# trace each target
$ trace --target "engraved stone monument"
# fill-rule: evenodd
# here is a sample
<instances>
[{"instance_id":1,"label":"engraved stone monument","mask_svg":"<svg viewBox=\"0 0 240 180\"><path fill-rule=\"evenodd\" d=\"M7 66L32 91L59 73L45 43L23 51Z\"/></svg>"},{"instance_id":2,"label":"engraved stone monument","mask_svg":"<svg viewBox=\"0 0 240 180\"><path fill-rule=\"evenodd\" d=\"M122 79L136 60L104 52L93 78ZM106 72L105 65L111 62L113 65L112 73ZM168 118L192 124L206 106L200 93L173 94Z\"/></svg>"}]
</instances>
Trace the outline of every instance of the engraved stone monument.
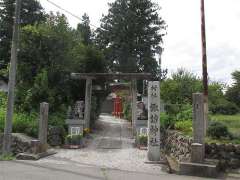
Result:
<instances>
[{"instance_id":1,"label":"engraved stone monument","mask_svg":"<svg viewBox=\"0 0 240 180\"><path fill-rule=\"evenodd\" d=\"M148 85L148 159L151 161L159 161L160 159L160 90L159 85L161 84L157 81L150 81Z\"/></svg>"}]
</instances>

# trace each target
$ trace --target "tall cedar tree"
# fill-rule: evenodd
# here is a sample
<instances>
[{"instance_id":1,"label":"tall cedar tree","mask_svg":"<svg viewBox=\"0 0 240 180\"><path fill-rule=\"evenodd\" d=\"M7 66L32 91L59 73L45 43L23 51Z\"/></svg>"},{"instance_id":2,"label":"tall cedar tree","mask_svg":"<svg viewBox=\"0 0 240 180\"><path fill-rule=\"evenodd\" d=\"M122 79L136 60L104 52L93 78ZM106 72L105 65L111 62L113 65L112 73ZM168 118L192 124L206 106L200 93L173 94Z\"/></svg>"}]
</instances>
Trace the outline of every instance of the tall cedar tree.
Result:
<instances>
[{"instance_id":1,"label":"tall cedar tree","mask_svg":"<svg viewBox=\"0 0 240 180\"><path fill-rule=\"evenodd\" d=\"M10 58L10 53L13 25L13 20L15 5L15 0L0 0L0 70L7 67L8 62L9 64ZM22 0L21 9L21 26L29 25L30 24L32 25L39 22L43 21L45 18L42 7L41 6L38 1L34 0Z\"/></svg>"},{"instance_id":2,"label":"tall cedar tree","mask_svg":"<svg viewBox=\"0 0 240 180\"><path fill-rule=\"evenodd\" d=\"M154 3L149 0L117 0L114 2L109 4L110 8L109 7L108 15L104 16L101 20L101 27L97 31L97 42L100 47L101 48L105 49L105 56L108 61L109 69L110 71L125 72L149 72L155 75L159 73L159 68L158 64L156 60L156 56L161 54L162 45L163 41L162 39L165 33L166 28L166 24L164 20L158 15L160 8L158 5Z\"/></svg>"},{"instance_id":3,"label":"tall cedar tree","mask_svg":"<svg viewBox=\"0 0 240 180\"><path fill-rule=\"evenodd\" d=\"M89 16L85 13L82 17L82 22L78 24L77 28L77 32L79 32L81 39L82 43L85 45L91 45L92 43L92 34L90 26L90 21Z\"/></svg>"}]
</instances>

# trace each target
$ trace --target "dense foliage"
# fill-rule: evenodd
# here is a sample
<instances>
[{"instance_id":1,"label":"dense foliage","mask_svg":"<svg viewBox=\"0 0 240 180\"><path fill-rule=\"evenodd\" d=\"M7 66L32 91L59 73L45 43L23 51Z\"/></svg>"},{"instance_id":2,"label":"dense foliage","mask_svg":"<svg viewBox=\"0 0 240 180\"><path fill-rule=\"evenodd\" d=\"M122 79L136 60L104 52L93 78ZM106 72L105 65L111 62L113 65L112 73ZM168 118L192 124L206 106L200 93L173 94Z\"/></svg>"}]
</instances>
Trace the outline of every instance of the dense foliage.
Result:
<instances>
[{"instance_id":1,"label":"dense foliage","mask_svg":"<svg viewBox=\"0 0 240 180\"><path fill-rule=\"evenodd\" d=\"M104 49L104 53L108 61L108 68L113 71L122 72L150 72L157 76L159 69L155 56L161 54L162 47L161 49L162 38L165 32L166 25L163 19L159 15L160 7L156 4L148 0L130 0L117 0L109 4L110 7L107 15L102 18L101 23L102 21L101 28L98 29L97 34L97 42L99 46Z\"/></svg>"},{"instance_id":2,"label":"dense foliage","mask_svg":"<svg viewBox=\"0 0 240 180\"><path fill-rule=\"evenodd\" d=\"M21 51L19 57L18 75L17 94L17 102L23 110L29 110L33 108L37 109L40 102L44 101L49 102L53 111L55 111L63 105L66 104L71 103L75 100L84 97L84 92L80 87L85 85L83 83L79 83L79 87L71 80L70 75L71 72L93 72L104 71L103 57L100 52L96 50L93 46L86 46L76 38L76 32L70 28L64 15L57 14L57 16L50 14L47 18L45 23L37 25L29 25L22 28L21 39ZM79 88L79 92L75 91Z\"/></svg>"},{"instance_id":3,"label":"dense foliage","mask_svg":"<svg viewBox=\"0 0 240 180\"><path fill-rule=\"evenodd\" d=\"M231 140L232 136L229 131L227 127L227 126L220 122L213 121L208 128L207 133L209 137L210 135L210 137L219 139L222 138L230 138Z\"/></svg>"},{"instance_id":4,"label":"dense foliage","mask_svg":"<svg viewBox=\"0 0 240 180\"><path fill-rule=\"evenodd\" d=\"M184 111L187 104L192 105L192 94L198 92L202 92L202 80L192 73L184 69L178 69L177 72L173 73L171 77L164 80L161 84L161 97L166 104L166 109L168 113L175 115L182 111ZM216 82L209 82L209 111L215 114L235 114L239 112L239 109L233 101L231 103L230 98L227 98L227 94L226 96L223 91L225 87L223 84Z\"/></svg>"},{"instance_id":5,"label":"dense foliage","mask_svg":"<svg viewBox=\"0 0 240 180\"><path fill-rule=\"evenodd\" d=\"M232 73L232 77L234 81L233 85L227 89L226 96L228 100L234 103L240 108L240 71L239 70Z\"/></svg>"},{"instance_id":6,"label":"dense foliage","mask_svg":"<svg viewBox=\"0 0 240 180\"><path fill-rule=\"evenodd\" d=\"M70 145L81 145L82 143L83 135L81 134L79 135L70 135L66 136L65 140L65 144Z\"/></svg>"},{"instance_id":7,"label":"dense foliage","mask_svg":"<svg viewBox=\"0 0 240 180\"><path fill-rule=\"evenodd\" d=\"M176 130L183 132L187 135L192 135L193 129L193 125L192 121L188 120L182 120L184 121L179 121L175 123L175 126L174 126Z\"/></svg>"},{"instance_id":8,"label":"dense foliage","mask_svg":"<svg viewBox=\"0 0 240 180\"><path fill-rule=\"evenodd\" d=\"M24 132L32 136L37 136L37 116L39 109L39 103L44 101L50 104L49 126L58 126L64 128L64 121L66 114L67 106L72 105L77 100L84 99L85 89L85 81L80 81L72 80L70 76L71 72L106 72L105 63L103 53L99 50L95 46L88 16L85 14L82 21L75 30L70 27L65 16L59 13L55 14L45 14L37 0L22 0L21 18L20 39L20 48L18 60L18 66L16 90L16 109L13 124L13 132ZM1 66L0 71L1 75L7 76L8 70L8 66L10 55L10 49L12 30L14 7L13 0L1 0L0 17L0 56ZM100 99L105 95L100 93L94 93L92 108L93 113L91 113L93 121L98 116L101 102ZM1 102L0 117L0 129L2 132L5 118L6 105ZM94 82L94 84L104 85L104 81L99 82Z\"/></svg>"},{"instance_id":9,"label":"dense foliage","mask_svg":"<svg viewBox=\"0 0 240 180\"><path fill-rule=\"evenodd\" d=\"M15 0L0 0L0 70L3 69L7 67L10 60L10 48L12 36L13 19L14 13L14 8ZM45 20L45 16L43 12L43 10L41 6L37 0L22 0L21 9L21 26L37 24Z\"/></svg>"},{"instance_id":10,"label":"dense foliage","mask_svg":"<svg viewBox=\"0 0 240 180\"><path fill-rule=\"evenodd\" d=\"M186 135L192 135L193 128L192 127L192 116L193 118L192 109L192 93L198 92L202 92L202 82L200 78L189 72L183 69L179 69L177 72L173 73L173 75L165 80L161 84L161 98L165 101L166 105L166 113L161 114L161 127L165 129L170 128L181 131ZM235 72L234 75L235 82L233 86L228 88L226 94L223 92L226 88L223 84L216 82L209 82L209 118L210 126L208 130L208 134L207 141L222 141L226 142L239 143L239 122L240 116L236 113L240 113L239 108L236 104L235 105L238 94L236 90L239 84L237 80L237 72Z\"/></svg>"}]
</instances>

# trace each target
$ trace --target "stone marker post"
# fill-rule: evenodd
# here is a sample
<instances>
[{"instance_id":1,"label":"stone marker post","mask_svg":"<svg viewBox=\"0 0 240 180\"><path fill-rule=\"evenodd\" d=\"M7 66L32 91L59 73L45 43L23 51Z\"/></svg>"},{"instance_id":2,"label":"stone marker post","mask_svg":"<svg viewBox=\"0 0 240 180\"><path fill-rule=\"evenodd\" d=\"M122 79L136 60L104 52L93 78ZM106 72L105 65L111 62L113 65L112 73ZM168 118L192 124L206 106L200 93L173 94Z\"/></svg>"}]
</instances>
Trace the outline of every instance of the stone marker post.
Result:
<instances>
[{"instance_id":1,"label":"stone marker post","mask_svg":"<svg viewBox=\"0 0 240 180\"><path fill-rule=\"evenodd\" d=\"M148 159L151 161L159 161L160 159L160 86L159 88L160 84L159 81L150 81L148 84Z\"/></svg>"},{"instance_id":2,"label":"stone marker post","mask_svg":"<svg viewBox=\"0 0 240 180\"><path fill-rule=\"evenodd\" d=\"M85 98L85 103L84 116L85 124L85 128L90 128L90 118L91 108L91 104L92 88L92 79L88 78L86 80Z\"/></svg>"},{"instance_id":3,"label":"stone marker post","mask_svg":"<svg viewBox=\"0 0 240 180\"><path fill-rule=\"evenodd\" d=\"M205 130L204 111L204 97L202 93L194 93L193 96L193 142L192 147L191 158L192 162L200 163L204 161L205 151L204 145L205 145L204 141L205 135Z\"/></svg>"},{"instance_id":4,"label":"stone marker post","mask_svg":"<svg viewBox=\"0 0 240 180\"><path fill-rule=\"evenodd\" d=\"M136 135L136 128L137 112L137 88L136 79L133 79L132 82L132 88L131 86L132 94L132 121L133 131L133 135Z\"/></svg>"},{"instance_id":5,"label":"stone marker post","mask_svg":"<svg viewBox=\"0 0 240 180\"><path fill-rule=\"evenodd\" d=\"M40 103L40 110L39 127L39 131L38 136L40 143L42 153L43 151L44 153L47 149L47 140L48 124L48 118L49 104L44 102L42 103Z\"/></svg>"}]
</instances>

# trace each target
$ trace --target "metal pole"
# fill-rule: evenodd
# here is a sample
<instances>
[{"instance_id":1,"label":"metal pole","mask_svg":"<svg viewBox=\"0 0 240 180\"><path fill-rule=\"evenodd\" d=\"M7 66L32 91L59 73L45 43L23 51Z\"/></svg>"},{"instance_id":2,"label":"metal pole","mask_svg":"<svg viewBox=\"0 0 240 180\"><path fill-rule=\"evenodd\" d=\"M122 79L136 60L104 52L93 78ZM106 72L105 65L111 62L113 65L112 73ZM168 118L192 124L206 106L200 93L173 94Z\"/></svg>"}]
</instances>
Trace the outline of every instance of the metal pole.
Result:
<instances>
[{"instance_id":1,"label":"metal pole","mask_svg":"<svg viewBox=\"0 0 240 180\"><path fill-rule=\"evenodd\" d=\"M21 0L16 0L15 11L14 23L13 28L13 33L12 42L11 53L10 68L9 75L8 92L7 111L6 115L4 132L3 145L3 154L7 154L11 153L11 140L12 126L12 122L14 107L14 94L16 78L17 57L18 51L19 32L20 16L20 8Z\"/></svg>"},{"instance_id":2,"label":"metal pole","mask_svg":"<svg viewBox=\"0 0 240 180\"><path fill-rule=\"evenodd\" d=\"M203 84L204 102L204 115L205 127L205 131L206 133L207 126L208 108L208 80L207 63L207 59L206 42L206 38L205 21L205 5L204 0L201 0L201 28L202 46L202 68Z\"/></svg>"}]
</instances>

